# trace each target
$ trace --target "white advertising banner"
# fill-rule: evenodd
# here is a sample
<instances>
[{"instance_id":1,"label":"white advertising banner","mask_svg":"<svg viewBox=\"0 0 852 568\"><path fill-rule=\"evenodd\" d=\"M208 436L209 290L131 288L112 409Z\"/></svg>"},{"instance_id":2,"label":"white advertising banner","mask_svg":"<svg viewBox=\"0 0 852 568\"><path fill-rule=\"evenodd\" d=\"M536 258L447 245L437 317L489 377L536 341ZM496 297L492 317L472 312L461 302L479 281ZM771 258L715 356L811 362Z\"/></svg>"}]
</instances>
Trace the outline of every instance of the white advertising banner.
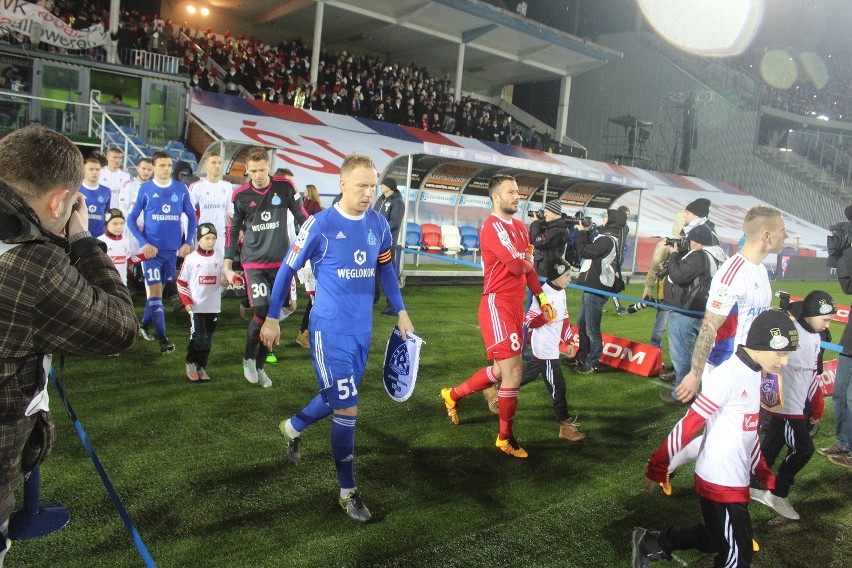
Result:
<instances>
[{"instance_id":1,"label":"white advertising banner","mask_svg":"<svg viewBox=\"0 0 852 568\"><path fill-rule=\"evenodd\" d=\"M75 30L62 20L44 8L32 3L21 0L0 0L0 29L4 32L17 32L31 37L35 26L40 27L39 41L59 47L71 50L83 50L103 45L107 42L108 34L101 23L82 30Z\"/></svg>"}]
</instances>

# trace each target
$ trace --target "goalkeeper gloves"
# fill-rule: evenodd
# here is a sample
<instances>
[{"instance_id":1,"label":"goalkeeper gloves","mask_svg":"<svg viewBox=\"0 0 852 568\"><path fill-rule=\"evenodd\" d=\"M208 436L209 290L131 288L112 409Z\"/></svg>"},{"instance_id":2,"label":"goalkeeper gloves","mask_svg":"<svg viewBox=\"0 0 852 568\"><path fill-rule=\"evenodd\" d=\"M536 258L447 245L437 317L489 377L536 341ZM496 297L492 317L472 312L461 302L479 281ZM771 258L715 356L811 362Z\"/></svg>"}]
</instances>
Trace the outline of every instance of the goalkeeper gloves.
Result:
<instances>
[{"instance_id":1,"label":"goalkeeper gloves","mask_svg":"<svg viewBox=\"0 0 852 568\"><path fill-rule=\"evenodd\" d=\"M547 319L548 323L555 321L557 317L556 311L550 303L545 293L542 292L536 296L537 299L543 313Z\"/></svg>"}]
</instances>

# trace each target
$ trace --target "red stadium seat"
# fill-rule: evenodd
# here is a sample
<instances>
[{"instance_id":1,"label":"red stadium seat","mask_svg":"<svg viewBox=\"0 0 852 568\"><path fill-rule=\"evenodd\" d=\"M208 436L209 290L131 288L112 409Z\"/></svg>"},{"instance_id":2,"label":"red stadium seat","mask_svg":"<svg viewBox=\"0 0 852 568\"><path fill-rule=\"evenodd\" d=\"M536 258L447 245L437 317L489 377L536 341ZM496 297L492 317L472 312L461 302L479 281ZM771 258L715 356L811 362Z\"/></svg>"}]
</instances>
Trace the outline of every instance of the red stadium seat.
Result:
<instances>
[{"instance_id":1,"label":"red stadium seat","mask_svg":"<svg viewBox=\"0 0 852 568\"><path fill-rule=\"evenodd\" d=\"M422 236L422 242L426 251L432 253L438 253L443 252L444 248L442 242L440 226L433 224L421 224Z\"/></svg>"}]
</instances>

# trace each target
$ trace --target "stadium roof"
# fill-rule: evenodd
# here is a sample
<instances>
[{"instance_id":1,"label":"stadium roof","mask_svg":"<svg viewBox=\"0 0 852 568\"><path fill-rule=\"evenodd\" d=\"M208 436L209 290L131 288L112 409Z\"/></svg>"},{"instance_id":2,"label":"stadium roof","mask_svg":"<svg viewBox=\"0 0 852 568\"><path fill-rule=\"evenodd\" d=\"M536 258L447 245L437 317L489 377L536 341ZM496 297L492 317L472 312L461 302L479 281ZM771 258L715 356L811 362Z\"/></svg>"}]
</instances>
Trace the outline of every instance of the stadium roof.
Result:
<instances>
[{"instance_id":1,"label":"stadium roof","mask_svg":"<svg viewBox=\"0 0 852 568\"><path fill-rule=\"evenodd\" d=\"M321 46L332 51L357 48L389 54L393 59L406 63L412 61L453 74L457 63L459 44L465 43L465 75L492 84L512 84L553 79L566 75L575 75L622 57L621 53L493 6L473 0L325 0ZM212 0L217 10L262 24L284 23L287 28L312 38L316 11L316 0L255 0L251 2L236 2L232 0Z\"/></svg>"}]
</instances>

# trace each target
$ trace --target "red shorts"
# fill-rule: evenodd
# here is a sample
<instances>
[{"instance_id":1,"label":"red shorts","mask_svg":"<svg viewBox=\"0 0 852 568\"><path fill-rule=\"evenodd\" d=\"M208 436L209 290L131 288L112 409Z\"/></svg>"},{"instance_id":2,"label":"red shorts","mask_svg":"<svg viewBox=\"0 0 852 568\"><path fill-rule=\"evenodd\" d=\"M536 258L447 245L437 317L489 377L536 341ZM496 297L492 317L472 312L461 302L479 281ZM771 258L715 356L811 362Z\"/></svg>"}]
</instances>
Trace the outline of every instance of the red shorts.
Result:
<instances>
[{"instance_id":1,"label":"red shorts","mask_svg":"<svg viewBox=\"0 0 852 568\"><path fill-rule=\"evenodd\" d=\"M524 312L522 299L509 299L493 294L482 295L478 316L488 359L502 360L521 355L523 346L523 328Z\"/></svg>"}]
</instances>

